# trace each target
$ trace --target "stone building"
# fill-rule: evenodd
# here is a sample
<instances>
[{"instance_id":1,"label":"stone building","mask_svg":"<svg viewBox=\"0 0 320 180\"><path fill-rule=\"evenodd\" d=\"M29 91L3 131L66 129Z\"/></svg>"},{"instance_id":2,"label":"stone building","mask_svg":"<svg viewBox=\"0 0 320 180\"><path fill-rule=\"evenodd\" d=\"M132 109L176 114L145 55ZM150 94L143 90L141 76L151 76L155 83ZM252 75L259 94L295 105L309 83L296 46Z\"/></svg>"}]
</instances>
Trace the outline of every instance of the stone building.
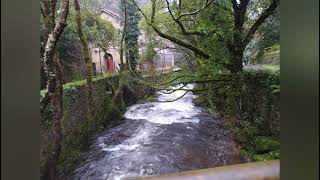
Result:
<instances>
[{"instance_id":1,"label":"stone building","mask_svg":"<svg viewBox=\"0 0 320 180\"><path fill-rule=\"evenodd\" d=\"M153 50L156 52L155 56L151 59L147 60L142 63L139 64L139 69L143 70L147 70L154 69L158 71L168 70L172 70L175 66L176 57L176 53L169 48L163 48L157 47ZM146 49L146 43L143 31L139 38L139 50L140 56ZM162 42L167 47L174 47L173 43L169 41L159 37L157 37L157 40Z\"/></svg>"},{"instance_id":2,"label":"stone building","mask_svg":"<svg viewBox=\"0 0 320 180\"><path fill-rule=\"evenodd\" d=\"M120 71L120 48L115 45L111 45L108 49L106 53L105 53L93 43L91 43L90 46L92 56L93 70L95 75L103 74L108 73L116 73ZM139 65L136 69L147 70L151 68L155 68L160 71L163 70L169 70L174 68L175 64L175 53L168 49L163 49L155 48L155 51L157 51L157 56L151 61L147 61ZM121 22L121 18L119 14L115 12L109 10L103 9L99 13L102 18L112 23L117 31L121 31L122 27ZM142 31L139 37L139 52L141 55L145 48L145 41L144 34ZM169 46L173 46L171 42L161 39ZM124 56L124 64L125 62L125 58ZM153 62L151 66L150 62Z\"/></svg>"},{"instance_id":3,"label":"stone building","mask_svg":"<svg viewBox=\"0 0 320 180\"><path fill-rule=\"evenodd\" d=\"M95 75L109 73L115 73L119 71L120 69L120 56L119 49L116 45L112 44L111 45L108 49L106 53L104 52L93 43L91 43L90 46L92 56L93 70ZM112 24L117 31L121 30L121 23L120 15L114 12L105 9L101 9L99 13L102 18L112 23ZM125 62L125 57L124 60Z\"/></svg>"}]
</instances>

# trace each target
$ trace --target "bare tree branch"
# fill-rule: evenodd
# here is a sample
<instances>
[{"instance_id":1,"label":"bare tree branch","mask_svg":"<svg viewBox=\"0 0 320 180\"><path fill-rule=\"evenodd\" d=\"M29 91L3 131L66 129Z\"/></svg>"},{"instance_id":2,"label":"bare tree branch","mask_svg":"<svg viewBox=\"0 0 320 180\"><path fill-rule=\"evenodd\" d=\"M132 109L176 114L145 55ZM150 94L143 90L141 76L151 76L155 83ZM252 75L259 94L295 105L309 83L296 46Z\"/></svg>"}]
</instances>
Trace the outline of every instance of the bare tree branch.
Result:
<instances>
[{"instance_id":1,"label":"bare tree branch","mask_svg":"<svg viewBox=\"0 0 320 180\"><path fill-rule=\"evenodd\" d=\"M45 17L46 16L44 11L44 7L43 9L41 2L40 5L40 10L43 17Z\"/></svg>"},{"instance_id":2,"label":"bare tree branch","mask_svg":"<svg viewBox=\"0 0 320 180\"><path fill-rule=\"evenodd\" d=\"M184 94L177 98L176 99L163 101L157 101L160 102L173 102L178 100L184 97L189 91L186 91Z\"/></svg>"},{"instance_id":3,"label":"bare tree branch","mask_svg":"<svg viewBox=\"0 0 320 180\"><path fill-rule=\"evenodd\" d=\"M163 85L168 84L182 78L195 78L209 76L209 74L204 74L206 75L194 76L191 75L187 76L189 75L184 75L176 77L168 81L157 84L155 85L159 86Z\"/></svg>"},{"instance_id":4,"label":"bare tree branch","mask_svg":"<svg viewBox=\"0 0 320 180\"><path fill-rule=\"evenodd\" d=\"M181 33L185 35L205 35L205 33L200 31L188 30L186 30L186 29L182 22L179 19L181 18L175 18L170 7L170 4L168 0L166 0L167 8L169 12L169 13L174 21L178 24L181 30ZM181 17L180 15L179 17Z\"/></svg>"},{"instance_id":5,"label":"bare tree branch","mask_svg":"<svg viewBox=\"0 0 320 180\"><path fill-rule=\"evenodd\" d=\"M52 30L54 28L55 24L55 18L56 8L57 0L51 0L51 20Z\"/></svg>"},{"instance_id":6,"label":"bare tree branch","mask_svg":"<svg viewBox=\"0 0 320 180\"><path fill-rule=\"evenodd\" d=\"M182 14L177 18L178 20L182 18L183 17L188 16L195 15L206 9L209 5L215 1L216 0L210 0L212 1L206 0L205 4L199 9L195 11Z\"/></svg>"},{"instance_id":7,"label":"bare tree branch","mask_svg":"<svg viewBox=\"0 0 320 180\"><path fill-rule=\"evenodd\" d=\"M260 16L257 20L251 27L249 30L249 31L244 40L244 44L248 44L250 42L254 35L257 30L261 24L263 24L268 17L273 13L278 6L280 2L278 1L280 0L273 0L271 4L269 6Z\"/></svg>"},{"instance_id":8,"label":"bare tree branch","mask_svg":"<svg viewBox=\"0 0 320 180\"><path fill-rule=\"evenodd\" d=\"M152 5L153 9L152 11L151 22L148 20L148 18L134 0L131 0L138 9L142 15L143 15L147 22L154 30L159 36L169 40L183 47L185 47L189 49L197 54L202 57L207 59L211 56L203 50L196 46L190 43L180 39L172 35L163 32L156 27L152 21L154 21L155 11L155 4ZM154 0L151 2L155 2L155 0Z\"/></svg>"}]
</instances>

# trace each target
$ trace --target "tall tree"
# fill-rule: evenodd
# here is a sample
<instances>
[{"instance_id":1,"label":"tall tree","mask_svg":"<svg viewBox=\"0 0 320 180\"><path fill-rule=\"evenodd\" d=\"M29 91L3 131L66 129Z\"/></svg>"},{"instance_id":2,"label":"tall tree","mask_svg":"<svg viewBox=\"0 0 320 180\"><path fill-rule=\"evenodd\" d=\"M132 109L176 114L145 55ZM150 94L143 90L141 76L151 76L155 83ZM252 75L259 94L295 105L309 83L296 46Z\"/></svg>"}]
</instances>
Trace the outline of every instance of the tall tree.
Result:
<instances>
[{"instance_id":1,"label":"tall tree","mask_svg":"<svg viewBox=\"0 0 320 180\"><path fill-rule=\"evenodd\" d=\"M127 23L123 23L126 24L126 29L128 29L131 31L125 31L124 40L125 48L125 52L128 68L134 71L138 62L139 52L138 39L140 34L138 24L139 26L139 19L140 21L139 12L137 8L132 1L127 0L123 0L121 1L120 2L120 9L122 14L123 15L121 16L126 18L126 22L124 19L122 21Z\"/></svg>"},{"instance_id":2,"label":"tall tree","mask_svg":"<svg viewBox=\"0 0 320 180\"><path fill-rule=\"evenodd\" d=\"M57 165L60 155L62 139L63 139L61 124L61 120L63 116L63 80L62 82L63 77L61 67L59 60L58 54L56 50L57 44L61 35L63 31L66 26L67 17L69 12L69 0L65 0L61 1L60 12L61 12L60 17L57 23L55 23L55 18L56 0L48 1L50 0L46 0L42 2L41 7L45 21L45 39L46 43L44 52L43 57L43 61L45 65L45 69L47 73L48 81L47 93L46 97L51 101L53 108L53 142L53 147L52 152L49 157L48 164L48 178L53 180L57 178Z\"/></svg>"},{"instance_id":3,"label":"tall tree","mask_svg":"<svg viewBox=\"0 0 320 180\"><path fill-rule=\"evenodd\" d=\"M126 34L127 26L127 9L126 0L121 0L120 7L121 5L122 9L123 13L122 13L124 17L123 18L123 26L122 33L120 41L120 70L121 72L124 71L124 43Z\"/></svg>"},{"instance_id":4,"label":"tall tree","mask_svg":"<svg viewBox=\"0 0 320 180\"><path fill-rule=\"evenodd\" d=\"M215 54L211 54L206 50L205 46L210 46L209 44L205 45L200 45L193 42L198 37L217 37L223 44L227 48L229 56L229 62L223 64L224 67L234 73L242 71L242 58L246 47L252 39L258 28L265 22L268 17L274 13L279 4L279 0L272 0L266 8L262 11L257 13L255 21L251 24L247 23L248 16L247 11L250 4L260 2L257 0L232 0L231 3L225 5L218 1L212 0L192 1L187 3L183 0L179 0L178 5L170 3L170 1L166 0L167 7L167 11L170 15L172 19L176 24L178 28L175 32L169 32L162 29L156 22L157 17L156 16L157 0L151 0L151 13L149 17L141 10L135 0L131 0L139 10L150 25L158 35L192 51L199 56L205 59L209 59ZM221 15L225 17L227 13L233 16L232 21L224 23L231 25L231 35L222 34L216 30L218 28L208 28L199 26L200 19L199 18L202 13L209 9L210 6L214 6L221 9L225 10L225 13ZM212 19L212 23L216 22L213 16ZM195 4L192 8L189 4ZM202 1L202 5L198 4ZM201 7L196 9L195 7Z\"/></svg>"},{"instance_id":5,"label":"tall tree","mask_svg":"<svg viewBox=\"0 0 320 180\"><path fill-rule=\"evenodd\" d=\"M268 7L264 10L258 18L248 30L245 29L244 24L245 26L246 15L247 9L250 2L250 0L240 0L240 4L235 0L232 1L234 14L233 13L234 19L234 33L233 38L232 40L228 42L228 49L231 55L231 62L229 65L229 69L233 72L238 72L242 70L243 64L242 59L244 51L246 47L250 42L258 29L266 20L269 16L273 14L279 4L279 0L272 0L272 1Z\"/></svg>"},{"instance_id":6,"label":"tall tree","mask_svg":"<svg viewBox=\"0 0 320 180\"><path fill-rule=\"evenodd\" d=\"M95 105L93 92L92 75L92 60L88 44L88 42L87 38L83 32L82 27L82 23L79 0L74 0L74 7L76 14L75 18L77 26L77 30L82 46L82 51L83 53L86 66L86 71L87 89L88 109L88 116L89 134L90 134L95 125L95 113L96 115L95 108L96 110Z\"/></svg>"}]
</instances>

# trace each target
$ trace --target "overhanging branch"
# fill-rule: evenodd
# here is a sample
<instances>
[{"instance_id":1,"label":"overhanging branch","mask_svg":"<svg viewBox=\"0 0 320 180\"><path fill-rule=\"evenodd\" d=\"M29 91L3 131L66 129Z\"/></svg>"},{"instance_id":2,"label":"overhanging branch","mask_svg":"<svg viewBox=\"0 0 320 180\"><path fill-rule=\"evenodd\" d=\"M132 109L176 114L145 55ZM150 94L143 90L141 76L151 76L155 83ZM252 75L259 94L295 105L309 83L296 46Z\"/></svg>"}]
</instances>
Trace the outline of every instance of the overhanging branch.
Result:
<instances>
[{"instance_id":1,"label":"overhanging branch","mask_svg":"<svg viewBox=\"0 0 320 180\"><path fill-rule=\"evenodd\" d=\"M131 0L148 23L160 37L167 39L181 46L191 50L192 51L202 57L206 59L210 58L210 55L203 50L196 46L190 43L180 39L167 33L163 32L157 28L155 24L154 25L155 9L155 1L153 0L151 21L148 20L148 18L134 0Z\"/></svg>"},{"instance_id":2,"label":"overhanging branch","mask_svg":"<svg viewBox=\"0 0 320 180\"><path fill-rule=\"evenodd\" d=\"M272 2L269 6L260 16L257 20L251 27L244 40L244 44L248 44L250 42L254 35L257 30L261 24L263 24L268 17L273 13L278 6L280 2L278 1L280 0L272 0Z\"/></svg>"},{"instance_id":3,"label":"overhanging branch","mask_svg":"<svg viewBox=\"0 0 320 180\"><path fill-rule=\"evenodd\" d=\"M170 4L168 0L166 0L167 8L169 12L169 13L174 21L178 24L181 30L181 33L184 35L205 35L205 33L201 31L189 30L188 31L180 20L180 18L175 18L170 7Z\"/></svg>"},{"instance_id":4,"label":"overhanging branch","mask_svg":"<svg viewBox=\"0 0 320 180\"><path fill-rule=\"evenodd\" d=\"M188 16L195 15L206 9L210 4L214 2L214 0L208 1L210 0L206 0L205 4L199 9L195 11L187 13L182 14L177 18L178 20L182 18L183 17Z\"/></svg>"}]
</instances>

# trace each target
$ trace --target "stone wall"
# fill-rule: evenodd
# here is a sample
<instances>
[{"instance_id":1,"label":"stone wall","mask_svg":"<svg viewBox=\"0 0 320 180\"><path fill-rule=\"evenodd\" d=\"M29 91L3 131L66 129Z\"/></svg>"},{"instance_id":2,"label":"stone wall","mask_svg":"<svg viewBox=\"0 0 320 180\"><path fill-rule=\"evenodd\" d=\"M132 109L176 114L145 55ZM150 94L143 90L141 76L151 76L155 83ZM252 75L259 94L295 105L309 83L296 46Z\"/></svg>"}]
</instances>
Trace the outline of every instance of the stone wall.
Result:
<instances>
[{"instance_id":1,"label":"stone wall","mask_svg":"<svg viewBox=\"0 0 320 180\"><path fill-rule=\"evenodd\" d=\"M211 90L198 95L200 95L197 102L215 115L224 119L227 126L233 130L234 134L234 138L242 148L243 161L259 160L263 160L279 158L279 152L280 146L279 142L280 134L280 76L279 72L275 73L260 71L245 71L235 76L230 75L231 82L214 89L218 85L210 84L204 85Z\"/></svg>"},{"instance_id":2,"label":"stone wall","mask_svg":"<svg viewBox=\"0 0 320 180\"><path fill-rule=\"evenodd\" d=\"M72 167L75 161L79 159L88 149L90 140L91 137L87 137L86 132L88 107L86 89L86 80L66 84L64 87L64 114L62 122L63 142L59 165L60 174L67 174ZM140 99L145 96L146 92L151 92L149 88L144 87L140 84L128 81L125 74L106 77L98 77L93 80L94 88L95 100L97 111L95 135L107 128L115 125L123 120L123 114L128 106L132 105ZM41 179L46 179L46 163L52 146L51 144L52 140L51 129L52 109L49 105L41 115L41 122L40 137L41 141L40 148L40 167ZM114 105L110 102L115 98Z\"/></svg>"}]
</instances>

